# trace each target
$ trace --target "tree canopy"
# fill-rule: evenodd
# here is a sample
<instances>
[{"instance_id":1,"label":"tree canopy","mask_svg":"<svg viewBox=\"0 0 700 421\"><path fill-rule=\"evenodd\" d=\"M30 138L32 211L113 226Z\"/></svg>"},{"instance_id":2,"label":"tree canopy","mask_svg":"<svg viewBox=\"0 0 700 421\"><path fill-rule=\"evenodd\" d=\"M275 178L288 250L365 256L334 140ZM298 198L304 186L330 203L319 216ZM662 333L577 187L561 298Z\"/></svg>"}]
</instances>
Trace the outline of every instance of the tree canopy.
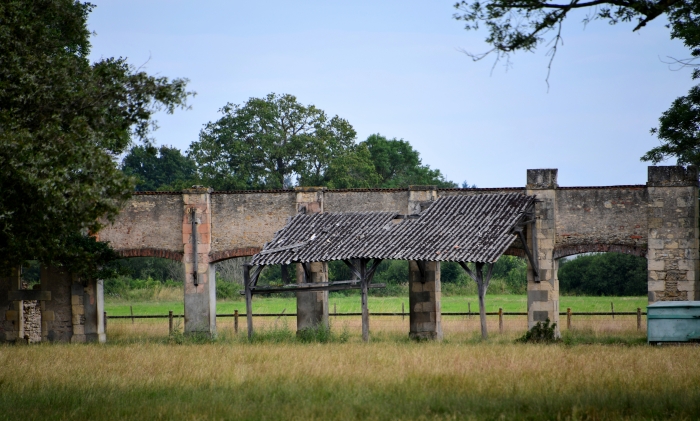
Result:
<instances>
[{"instance_id":1,"label":"tree canopy","mask_svg":"<svg viewBox=\"0 0 700 421\"><path fill-rule=\"evenodd\" d=\"M571 12L581 9L588 11L583 24L596 20L606 21L610 24L634 23L633 31L639 30L653 20L663 16L667 18L671 39L680 39L690 51L690 58L676 60L682 66L696 66L695 61L700 55L700 2L692 0L600 0L559 2L548 0L464 0L454 5L458 12L454 14L454 18L465 23L465 30L477 30L482 26L486 27L488 34L485 41L492 47L483 54L468 54L476 61L492 54L498 59L519 51L533 51L543 44L549 45L552 59L561 43L561 32L562 26ZM679 97L661 117L658 128L652 128L650 133L658 135L661 145L647 152L641 159L655 164L670 157L678 158L678 164L691 164L700 165L700 89L696 86L685 96ZM695 80L700 74L696 68L692 76Z\"/></svg>"},{"instance_id":2,"label":"tree canopy","mask_svg":"<svg viewBox=\"0 0 700 421\"><path fill-rule=\"evenodd\" d=\"M374 134L369 136L367 140L360 144L365 145L369 151L375 170L379 177L379 182L376 187L388 188L405 187L409 185L435 185L448 188L457 187L456 183L446 180L439 170L433 170L428 166L422 164L419 153L406 141L394 138L390 140L379 134Z\"/></svg>"},{"instance_id":3,"label":"tree canopy","mask_svg":"<svg viewBox=\"0 0 700 421\"><path fill-rule=\"evenodd\" d=\"M132 181L117 168L116 157L124 152L134 138L148 142L148 135L154 127L153 114L160 110L172 112L179 107L186 107L186 99L191 93L186 91L186 80L151 76L130 66L124 58L107 58L91 64L88 58L90 47L87 18L94 5L68 0L44 0L28 1L14 0L0 3L0 151L0 184L4 188L0 200L0 266L5 268L32 259L47 261L67 259L81 247L69 247L70 239L99 229L101 218L114 216L133 188Z\"/></svg>"},{"instance_id":4,"label":"tree canopy","mask_svg":"<svg viewBox=\"0 0 700 421\"><path fill-rule=\"evenodd\" d=\"M219 120L207 124L200 134L199 141L193 142L187 154L197 162L199 175L203 183L220 190L275 188L290 187L294 182L294 176L304 180L317 180L323 177L333 158L341 155L354 145L355 131L347 121L337 116L329 118L324 111L314 106L300 104L294 96L289 94L277 95L272 93L263 98L251 98L242 105L229 103L220 110L223 115Z\"/></svg>"},{"instance_id":5,"label":"tree canopy","mask_svg":"<svg viewBox=\"0 0 700 421\"><path fill-rule=\"evenodd\" d=\"M200 134L200 138L189 147L188 156L196 162L200 183L221 190L286 188L296 184L303 186L324 186L332 188L351 188L404 187L410 184L435 184L441 187L456 187L455 183L445 180L441 172L422 165L419 155L407 141L387 138L377 134L356 145L356 132L348 121L336 116L329 118L324 111L314 106L300 104L292 94L270 94L263 98L252 98L242 105L228 104L221 110L223 117L215 122L208 123Z\"/></svg>"},{"instance_id":6,"label":"tree canopy","mask_svg":"<svg viewBox=\"0 0 700 421\"><path fill-rule=\"evenodd\" d=\"M135 190L140 191L159 191L180 190L191 187L195 183L196 171L196 164L191 158L184 156L180 150L174 147L162 146L158 148L141 145L135 145L129 151L122 161L121 168L124 173L137 179Z\"/></svg>"}]
</instances>

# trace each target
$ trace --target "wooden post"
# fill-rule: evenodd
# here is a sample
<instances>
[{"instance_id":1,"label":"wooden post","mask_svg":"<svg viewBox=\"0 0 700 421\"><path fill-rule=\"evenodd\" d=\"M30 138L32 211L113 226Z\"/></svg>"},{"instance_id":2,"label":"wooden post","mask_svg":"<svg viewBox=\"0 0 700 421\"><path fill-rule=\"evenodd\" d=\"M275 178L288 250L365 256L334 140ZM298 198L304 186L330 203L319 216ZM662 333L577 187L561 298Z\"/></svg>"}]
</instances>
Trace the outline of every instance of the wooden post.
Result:
<instances>
[{"instance_id":1,"label":"wooden post","mask_svg":"<svg viewBox=\"0 0 700 421\"><path fill-rule=\"evenodd\" d=\"M637 330L639 331L641 330L642 316L641 312L641 308L637 308Z\"/></svg>"},{"instance_id":2,"label":"wooden post","mask_svg":"<svg viewBox=\"0 0 700 421\"><path fill-rule=\"evenodd\" d=\"M169 312L168 318L169 316L169 335L172 335L173 333L173 312L171 309Z\"/></svg>"},{"instance_id":3,"label":"wooden post","mask_svg":"<svg viewBox=\"0 0 700 421\"><path fill-rule=\"evenodd\" d=\"M252 339L253 333L252 310L252 294L250 282L250 266L246 265L244 268L245 300L246 299L247 322L248 340Z\"/></svg>"},{"instance_id":4,"label":"wooden post","mask_svg":"<svg viewBox=\"0 0 700 421\"><path fill-rule=\"evenodd\" d=\"M130 306L130 311L131 315L132 325L134 324L134 317L133 310L133 306Z\"/></svg>"},{"instance_id":5,"label":"wooden post","mask_svg":"<svg viewBox=\"0 0 700 421\"><path fill-rule=\"evenodd\" d=\"M367 277L366 270L367 259L358 259L360 268L359 267L361 285L362 289L361 297L362 313L362 338L364 342L369 342L369 322L368 297L368 281Z\"/></svg>"},{"instance_id":6,"label":"wooden post","mask_svg":"<svg viewBox=\"0 0 700 421\"><path fill-rule=\"evenodd\" d=\"M571 328L571 314L572 316L571 308L567 308L567 330L570 330Z\"/></svg>"},{"instance_id":7,"label":"wooden post","mask_svg":"<svg viewBox=\"0 0 700 421\"><path fill-rule=\"evenodd\" d=\"M239 312L240 311L236 310L234 312L234 333L237 334L238 334L239 326Z\"/></svg>"},{"instance_id":8,"label":"wooden post","mask_svg":"<svg viewBox=\"0 0 700 421\"><path fill-rule=\"evenodd\" d=\"M613 302L609 303L611 304L611 309L612 319L614 320L615 317L614 312L614 306Z\"/></svg>"},{"instance_id":9,"label":"wooden post","mask_svg":"<svg viewBox=\"0 0 700 421\"><path fill-rule=\"evenodd\" d=\"M402 302L402 311L401 309L402 317L402 321L405 320L405 311L404 302Z\"/></svg>"},{"instance_id":10,"label":"wooden post","mask_svg":"<svg viewBox=\"0 0 700 421\"><path fill-rule=\"evenodd\" d=\"M106 335L107 329L107 312L104 312L103 316L104 324L104 329Z\"/></svg>"},{"instance_id":11,"label":"wooden post","mask_svg":"<svg viewBox=\"0 0 700 421\"><path fill-rule=\"evenodd\" d=\"M499 308L499 333L502 334L503 334L504 327L503 326L503 309L501 308Z\"/></svg>"}]
</instances>

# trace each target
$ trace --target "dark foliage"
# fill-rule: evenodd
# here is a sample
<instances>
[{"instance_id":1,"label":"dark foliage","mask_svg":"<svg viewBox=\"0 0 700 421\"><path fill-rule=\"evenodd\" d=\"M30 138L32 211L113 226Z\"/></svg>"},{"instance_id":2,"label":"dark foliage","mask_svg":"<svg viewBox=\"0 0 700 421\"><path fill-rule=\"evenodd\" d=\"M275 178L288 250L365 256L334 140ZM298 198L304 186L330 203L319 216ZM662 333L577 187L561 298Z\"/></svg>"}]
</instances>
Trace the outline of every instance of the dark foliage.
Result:
<instances>
[{"instance_id":1,"label":"dark foliage","mask_svg":"<svg viewBox=\"0 0 700 421\"><path fill-rule=\"evenodd\" d=\"M516 340L517 342L528 343L550 343L557 342L556 333L556 323L551 324L548 317L544 323L538 322L520 338Z\"/></svg>"},{"instance_id":2,"label":"dark foliage","mask_svg":"<svg viewBox=\"0 0 700 421\"><path fill-rule=\"evenodd\" d=\"M118 170L114 158L125 151L133 137L148 142L148 135L154 124L151 118L154 112L161 110L169 112L183 106L190 93L185 90L186 80L151 76L128 65L124 59L107 58L92 64L88 60L90 46L87 19L93 5L69 0L41 0L31 1L11 0L0 3L0 184L3 190L0 196L0 267L5 269L28 260L57 261L65 257L75 262L78 242L72 240L89 231L96 232L106 218L115 216L133 188L130 179Z\"/></svg>"},{"instance_id":3,"label":"dark foliage","mask_svg":"<svg viewBox=\"0 0 700 421\"><path fill-rule=\"evenodd\" d=\"M558 274L560 289L563 293L600 296L634 296L647 295L647 263L645 258L619 253L602 253L585 255L560 263Z\"/></svg>"},{"instance_id":4,"label":"dark foliage","mask_svg":"<svg viewBox=\"0 0 700 421\"><path fill-rule=\"evenodd\" d=\"M135 189L137 191L178 191L196 184L196 164L192 159L183 155L180 150L174 147L162 146L158 148L147 146L137 145L132 147L122 161L121 168L124 173L137 179Z\"/></svg>"}]
</instances>

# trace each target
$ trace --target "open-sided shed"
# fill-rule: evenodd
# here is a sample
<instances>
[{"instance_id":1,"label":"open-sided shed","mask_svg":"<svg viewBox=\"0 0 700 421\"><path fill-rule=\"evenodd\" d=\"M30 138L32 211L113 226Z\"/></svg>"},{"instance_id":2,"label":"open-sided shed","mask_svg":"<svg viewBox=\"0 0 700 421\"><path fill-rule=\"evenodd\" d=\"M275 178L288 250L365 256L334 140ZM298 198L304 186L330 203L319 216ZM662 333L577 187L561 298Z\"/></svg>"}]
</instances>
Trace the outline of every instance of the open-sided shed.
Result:
<instances>
[{"instance_id":1,"label":"open-sided shed","mask_svg":"<svg viewBox=\"0 0 700 421\"><path fill-rule=\"evenodd\" d=\"M535 197L517 193L441 197L420 214L406 215L384 212L334 213L300 214L293 216L288 222L246 267L244 276L249 336L253 333L252 318L252 295L269 292L362 289L362 331L365 342L369 337L369 315L367 307L368 288L383 286L370 284L378 264L385 259L416 261L422 273L426 262L452 261L459 263L478 285L480 310L482 317L482 334L486 336L484 298L491 276L493 264L518 238L525 250L537 275L535 240L528 244L523 231L534 219ZM279 287L257 286L258 277L266 265L299 263L304 267L306 282ZM310 277L308 265L313 262L325 262L339 260L345 262L357 279L338 282L309 282ZM474 262L474 271L466 264Z\"/></svg>"}]
</instances>

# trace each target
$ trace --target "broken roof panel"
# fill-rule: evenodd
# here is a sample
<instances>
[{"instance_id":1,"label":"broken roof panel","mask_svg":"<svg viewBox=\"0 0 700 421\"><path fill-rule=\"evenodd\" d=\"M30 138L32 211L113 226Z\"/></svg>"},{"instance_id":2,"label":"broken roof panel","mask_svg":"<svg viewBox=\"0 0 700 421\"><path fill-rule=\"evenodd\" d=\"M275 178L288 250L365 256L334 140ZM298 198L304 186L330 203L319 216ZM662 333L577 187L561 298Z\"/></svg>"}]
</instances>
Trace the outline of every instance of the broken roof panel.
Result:
<instances>
[{"instance_id":1,"label":"broken roof panel","mask_svg":"<svg viewBox=\"0 0 700 421\"><path fill-rule=\"evenodd\" d=\"M513 229L533 206L535 197L517 193L440 197L420 215L407 217L387 212L333 213L301 214L292 217L284 228L276 233L272 241L266 244L261 252L253 257L252 264L257 265L282 264L342 260L359 258L382 259L477 262L495 262L516 238Z\"/></svg>"}]
</instances>

